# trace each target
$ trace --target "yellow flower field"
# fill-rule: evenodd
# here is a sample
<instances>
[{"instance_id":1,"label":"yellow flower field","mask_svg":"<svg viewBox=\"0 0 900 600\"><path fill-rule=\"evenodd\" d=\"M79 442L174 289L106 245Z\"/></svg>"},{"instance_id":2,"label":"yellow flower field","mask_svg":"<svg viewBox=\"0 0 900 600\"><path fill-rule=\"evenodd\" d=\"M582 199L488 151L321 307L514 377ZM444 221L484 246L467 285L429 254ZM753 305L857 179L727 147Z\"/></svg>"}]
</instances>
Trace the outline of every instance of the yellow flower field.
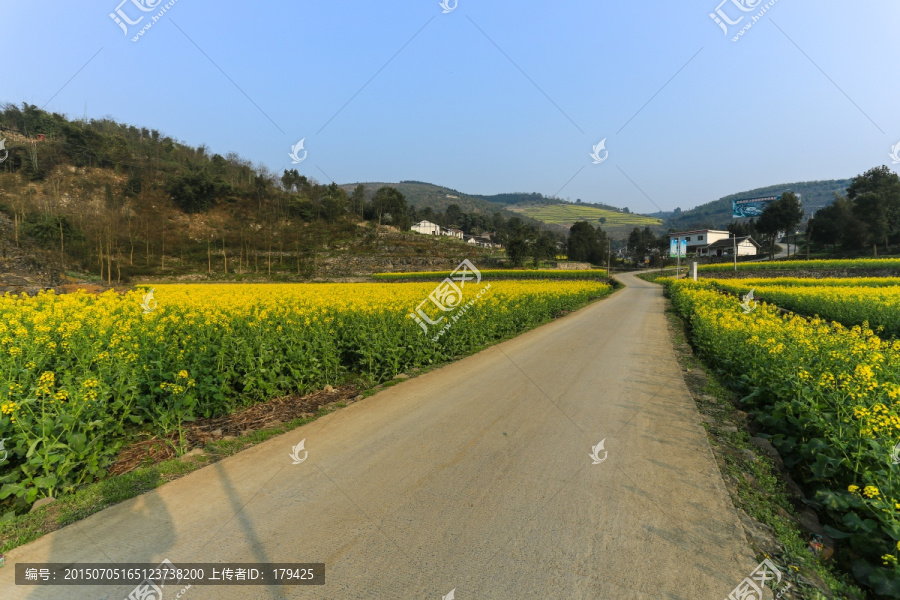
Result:
<instances>
[{"instance_id":1,"label":"yellow flower field","mask_svg":"<svg viewBox=\"0 0 900 600\"><path fill-rule=\"evenodd\" d=\"M746 314L739 298L717 291L723 282L667 282L667 290L678 311L690 322L692 341L707 362L719 370L756 418L797 478L830 516L829 536L847 541L867 567L859 571L862 582L891 598L900 587L900 548L900 449L894 449L900 440L900 340L882 339L865 326L846 327L839 323L782 314L773 306L763 302ZM783 286L781 290L794 289L803 294L816 290L810 298L866 298L865 290L882 293L890 288L794 287ZM768 287L760 287L758 297L768 298ZM737 282L729 282L732 291L744 291Z\"/></svg>"},{"instance_id":2,"label":"yellow flower field","mask_svg":"<svg viewBox=\"0 0 900 600\"><path fill-rule=\"evenodd\" d=\"M544 281L469 282L457 299L446 286L437 297L435 283L375 284L206 284L153 286L153 299L145 298L149 288L120 293L0 297L0 439L5 439L6 457L0 461L0 512L25 509L37 498L67 492L104 475L121 445L141 431L166 434L180 431L184 422L199 417L213 417L290 392L304 392L355 377L374 383L392 378L405 370L450 360L547 321L561 311L576 308L611 291L610 286L594 281ZM430 295L444 303L445 312L434 308ZM430 325L419 316L423 313L438 324Z\"/></svg>"},{"instance_id":3,"label":"yellow flower field","mask_svg":"<svg viewBox=\"0 0 900 600\"><path fill-rule=\"evenodd\" d=\"M810 316L818 316L850 326L867 324L877 329L881 328L887 336L900 336L900 278L857 278L832 280L773 278L769 279L725 280L713 280L714 285L719 289L742 295L753 289L755 297L786 309Z\"/></svg>"}]
</instances>

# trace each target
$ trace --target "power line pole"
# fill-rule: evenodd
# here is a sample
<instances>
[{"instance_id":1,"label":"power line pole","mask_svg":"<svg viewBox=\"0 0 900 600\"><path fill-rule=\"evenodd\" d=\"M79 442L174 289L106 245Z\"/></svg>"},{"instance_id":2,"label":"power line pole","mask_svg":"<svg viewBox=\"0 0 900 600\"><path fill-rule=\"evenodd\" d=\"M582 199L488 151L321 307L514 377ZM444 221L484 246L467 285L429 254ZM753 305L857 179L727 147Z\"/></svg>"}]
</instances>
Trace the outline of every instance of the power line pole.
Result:
<instances>
[{"instance_id":1,"label":"power line pole","mask_svg":"<svg viewBox=\"0 0 900 600\"><path fill-rule=\"evenodd\" d=\"M607 263L607 274L608 284L611 280L611 241L608 235L607 237L608 244Z\"/></svg>"},{"instance_id":2,"label":"power line pole","mask_svg":"<svg viewBox=\"0 0 900 600\"><path fill-rule=\"evenodd\" d=\"M736 273L737 271L737 259L736 234L733 234L733 247L734 265L734 269Z\"/></svg>"},{"instance_id":3,"label":"power line pole","mask_svg":"<svg viewBox=\"0 0 900 600\"><path fill-rule=\"evenodd\" d=\"M677 258L676 275L676 280L680 278L680 269L681 247L681 239L679 236L676 240L676 254Z\"/></svg>"}]
</instances>

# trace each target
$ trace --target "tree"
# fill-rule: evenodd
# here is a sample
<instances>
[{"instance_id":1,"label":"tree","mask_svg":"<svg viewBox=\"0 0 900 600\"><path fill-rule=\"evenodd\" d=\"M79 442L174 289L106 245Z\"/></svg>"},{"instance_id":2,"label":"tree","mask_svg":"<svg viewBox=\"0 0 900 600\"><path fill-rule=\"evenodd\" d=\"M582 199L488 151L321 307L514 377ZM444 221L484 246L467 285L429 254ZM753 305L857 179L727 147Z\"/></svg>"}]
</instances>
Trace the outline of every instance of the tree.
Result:
<instances>
[{"instance_id":1,"label":"tree","mask_svg":"<svg viewBox=\"0 0 900 600\"><path fill-rule=\"evenodd\" d=\"M589 262L593 264L603 264L606 260L607 242L605 233L602 229L593 227L590 223L583 221L578 221L570 229L569 237L567 241L567 253L569 260Z\"/></svg>"},{"instance_id":2,"label":"tree","mask_svg":"<svg viewBox=\"0 0 900 600\"><path fill-rule=\"evenodd\" d=\"M366 189L363 184L358 184L352 193L350 199L350 207L353 212L361 217L363 217L365 205Z\"/></svg>"},{"instance_id":3,"label":"tree","mask_svg":"<svg viewBox=\"0 0 900 600\"><path fill-rule=\"evenodd\" d=\"M889 236L900 232L900 177L886 166L882 166L871 169L865 173L854 178L847 190L847 196L853 205L853 213L868 229L868 241L872 246L874 255L877 256L877 245L882 242L889 251Z\"/></svg>"},{"instance_id":4,"label":"tree","mask_svg":"<svg viewBox=\"0 0 900 600\"><path fill-rule=\"evenodd\" d=\"M450 204L445 210L446 225L451 226L459 226L461 223L463 217L463 213L459 206L455 204Z\"/></svg>"},{"instance_id":5,"label":"tree","mask_svg":"<svg viewBox=\"0 0 900 600\"><path fill-rule=\"evenodd\" d=\"M395 188L388 186L383 186L377 190L370 204L370 210L378 220L378 224L381 225L383 220L402 229L409 229L409 219L407 213L407 205L405 197L400 191Z\"/></svg>"},{"instance_id":6,"label":"tree","mask_svg":"<svg viewBox=\"0 0 900 600\"><path fill-rule=\"evenodd\" d=\"M756 237L758 234L755 219L750 219L746 222L734 221L727 226L727 230L735 237L747 237L745 236Z\"/></svg>"},{"instance_id":7,"label":"tree","mask_svg":"<svg viewBox=\"0 0 900 600\"><path fill-rule=\"evenodd\" d=\"M324 218L330 223L334 223L345 211L347 196L346 192L335 183L333 181L326 189L325 195L322 202L323 214Z\"/></svg>"},{"instance_id":8,"label":"tree","mask_svg":"<svg viewBox=\"0 0 900 600\"><path fill-rule=\"evenodd\" d=\"M800 199L794 192L785 192L779 202L780 205L778 213L782 231L784 231L786 236L793 232L802 219L804 214ZM790 257L790 246L788 241L788 251Z\"/></svg>"},{"instance_id":9,"label":"tree","mask_svg":"<svg viewBox=\"0 0 900 600\"><path fill-rule=\"evenodd\" d=\"M807 222L807 235L810 240L818 244L831 245L834 250L841 241L845 230L844 226L848 217L852 217L852 205L846 198L838 196L832 204L818 210L812 218Z\"/></svg>"},{"instance_id":10,"label":"tree","mask_svg":"<svg viewBox=\"0 0 900 600\"><path fill-rule=\"evenodd\" d=\"M648 254L652 256L659 254L660 242L650 228L646 227L642 230L637 227L634 227L628 238L627 247L629 253L635 261L642 261L644 256Z\"/></svg>"},{"instance_id":11,"label":"tree","mask_svg":"<svg viewBox=\"0 0 900 600\"><path fill-rule=\"evenodd\" d=\"M167 192L171 195L174 202L183 210L188 213L202 212L212 207L215 203L218 187L215 181L205 171L195 170L183 174L171 176L167 186Z\"/></svg>"},{"instance_id":12,"label":"tree","mask_svg":"<svg viewBox=\"0 0 900 600\"><path fill-rule=\"evenodd\" d=\"M513 266L522 266L524 259L528 256L530 249L528 242L524 237L516 237L509 240L506 245L506 253Z\"/></svg>"},{"instance_id":13,"label":"tree","mask_svg":"<svg viewBox=\"0 0 900 600\"><path fill-rule=\"evenodd\" d=\"M539 262L543 260L550 260L556 257L557 249L557 242L551 234L545 231L541 233L531 245L529 253L533 260L535 268L539 266Z\"/></svg>"},{"instance_id":14,"label":"tree","mask_svg":"<svg viewBox=\"0 0 900 600\"><path fill-rule=\"evenodd\" d=\"M774 258L774 248L776 240L780 227L777 209L774 202L767 205L756 222L757 231L763 236L768 236L768 240L770 252L770 258Z\"/></svg>"},{"instance_id":15,"label":"tree","mask_svg":"<svg viewBox=\"0 0 900 600\"><path fill-rule=\"evenodd\" d=\"M799 198L793 192L786 192L779 200L769 203L755 223L756 228L759 233L770 236L770 258L774 258L774 248L779 232L791 232L802 219L803 211Z\"/></svg>"}]
</instances>

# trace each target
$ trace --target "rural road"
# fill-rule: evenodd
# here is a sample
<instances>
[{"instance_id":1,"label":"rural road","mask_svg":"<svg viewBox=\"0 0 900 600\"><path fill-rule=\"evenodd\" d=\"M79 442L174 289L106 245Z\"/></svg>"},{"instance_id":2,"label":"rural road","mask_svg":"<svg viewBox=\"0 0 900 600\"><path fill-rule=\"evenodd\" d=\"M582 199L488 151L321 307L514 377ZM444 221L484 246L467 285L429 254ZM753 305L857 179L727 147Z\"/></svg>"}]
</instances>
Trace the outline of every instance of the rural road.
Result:
<instances>
[{"instance_id":1,"label":"rural road","mask_svg":"<svg viewBox=\"0 0 900 600\"><path fill-rule=\"evenodd\" d=\"M30 587L13 585L14 562L211 562L325 562L325 586L195 586L182 593L181 600L290 598L305 599L440 599L454 590L454 600L611 599L723 600L757 565L715 463L698 412L685 385L666 328L661 287L622 274L626 288L575 313L438 370L404 382L367 399L9 552L6 567L0 570L0 598L12 599L124 599L134 586ZM309 455L300 465L291 464L291 447L304 439ZM606 459L595 465L588 454L603 439ZM164 600L174 599L181 590L166 585Z\"/></svg>"}]
</instances>

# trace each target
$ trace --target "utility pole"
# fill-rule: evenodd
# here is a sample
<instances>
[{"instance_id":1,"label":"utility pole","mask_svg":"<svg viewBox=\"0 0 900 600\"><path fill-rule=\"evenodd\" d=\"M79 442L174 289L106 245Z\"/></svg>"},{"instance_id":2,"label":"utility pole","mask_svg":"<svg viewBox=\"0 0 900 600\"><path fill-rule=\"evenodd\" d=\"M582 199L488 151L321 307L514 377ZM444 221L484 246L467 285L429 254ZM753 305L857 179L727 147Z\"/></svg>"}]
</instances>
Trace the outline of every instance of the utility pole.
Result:
<instances>
[{"instance_id":1,"label":"utility pole","mask_svg":"<svg viewBox=\"0 0 900 600\"><path fill-rule=\"evenodd\" d=\"M676 240L676 254L677 258L676 275L675 280L680 279L680 269L681 247L681 239L679 236Z\"/></svg>"},{"instance_id":2,"label":"utility pole","mask_svg":"<svg viewBox=\"0 0 900 600\"><path fill-rule=\"evenodd\" d=\"M734 265L734 269L736 273L737 271L737 257L736 238L736 234L733 234L733 249Z\"/></svg>"},{"instance_id":3,"label":"utility pole","mask_svg":"<svg viewBox=\"0 0 900 600\"><path fill-rule=\"evenodd\" d=\"M611 262L611 241L608 235L607 238L608 243L607 264L607 274L608 284L611 280L611 266L610 268Z\"/></svg>"}]
</instances>

